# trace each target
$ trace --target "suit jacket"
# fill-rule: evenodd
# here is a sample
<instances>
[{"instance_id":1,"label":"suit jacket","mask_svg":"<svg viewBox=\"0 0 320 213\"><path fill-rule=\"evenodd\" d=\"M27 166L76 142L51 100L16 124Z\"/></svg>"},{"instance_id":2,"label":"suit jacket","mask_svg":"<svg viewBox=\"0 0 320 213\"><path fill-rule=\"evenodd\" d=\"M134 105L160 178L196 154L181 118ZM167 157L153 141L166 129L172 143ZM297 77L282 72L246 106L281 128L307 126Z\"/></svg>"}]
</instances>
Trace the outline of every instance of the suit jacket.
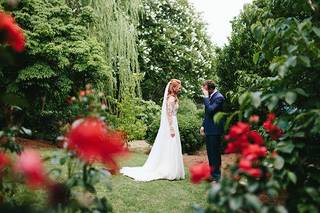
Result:
<instances>
[{"instance_id":1,"label":"suit jacket","mask_svg":"<svg viewBox=\"0 0 320 213\"><path fill-rule=\"evenodd\" d=\"M214 123L213 118L216 113L219 112L223 111L223 106L225 99L223 95L218 91L210 97L206 98L204 98L205 112L205 116L203 121L203 125L205 133L205 135L222 135L223 133L224 125L224 121L222 120L218 123Z\"/></svg>"}]
</instances>

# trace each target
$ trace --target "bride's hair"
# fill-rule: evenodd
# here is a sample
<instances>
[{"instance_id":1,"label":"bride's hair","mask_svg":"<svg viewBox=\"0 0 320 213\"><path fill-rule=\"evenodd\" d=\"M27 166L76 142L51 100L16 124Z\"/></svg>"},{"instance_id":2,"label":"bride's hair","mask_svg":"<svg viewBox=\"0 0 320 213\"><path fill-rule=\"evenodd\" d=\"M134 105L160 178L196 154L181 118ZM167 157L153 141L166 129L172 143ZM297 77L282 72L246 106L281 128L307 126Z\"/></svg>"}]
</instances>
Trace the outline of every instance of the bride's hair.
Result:
<instances>
[{"instance_id":1,"label":"bride's hair","mask_svg":"<svg viewBox=\"0 0 320 213\"><path fill-rule=\"evenodd\" d=\"M168 96L167 96L169 99L169 96L173 96L176 98L176 102L178 100L177 95L179 91L179 87L181 87L181 81L177 79L172 79L171 78L170 83L168 91Z\"/></svg>"}]
</instances>

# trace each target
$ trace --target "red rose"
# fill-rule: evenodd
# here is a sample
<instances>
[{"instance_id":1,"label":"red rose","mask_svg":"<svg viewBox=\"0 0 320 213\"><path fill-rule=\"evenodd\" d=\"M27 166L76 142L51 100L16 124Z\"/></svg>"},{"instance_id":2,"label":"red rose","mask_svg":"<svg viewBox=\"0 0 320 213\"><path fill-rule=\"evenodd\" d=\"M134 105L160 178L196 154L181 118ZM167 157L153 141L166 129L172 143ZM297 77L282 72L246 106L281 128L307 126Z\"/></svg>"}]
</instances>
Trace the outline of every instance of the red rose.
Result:
<instances>
[{"instance_id":1,"label":"red rose","mask_svg":"<svg viewBox=\"0 0 320 213\"><path fill-rule=\"evenodd\" d=\"M239 163L239 168L243 170L247 170L252 168L252 162L250 160L243 158L242 157Z\"/></svg>"},{"instance_id":2,"label":"red rose","mask_svg":"<svg viewBox=\"0 0 320 213\"><path fill-rule=\"evenodd\" d=\"M271 121L268 120L263 123L263 127L266 131L270 135L273 140L277 140L279 138L283 135L283 131L278 126L274 125L273 125Z\"/></svg>"},{"instance_id":3,"label":"red rose","mask_svg":"<svg viewBox=\"0 0 320 213\"><path fill-rule=\"evenodd\" d=\"M267 116L267 120L272 122L273 121L275 120L276 116L275 114L271 112L271 114L270 112Z\"/></svg>"},{"instance_id":4,"label":"red rose","mask_svg":"<svg viewBox=\"0 0 320 213\"><path fill-rule=\"evenodd\" d=\"M212 168L206 163L203 163L196 165L189 168L189 170L191 175L191 179L192 183L197 184L204 180L208 179L210 177L212 170Z\"/></svg>"},{"instance_id":5,"label":"red rose","mask_svg":"<svg viewBox=\"0 0 320 213\"><path fill-rule=\"evenodd\" d=\"M263 127L267 132L271 130L269 129L271 129L273 124L272 123L272 122L268 120L263 123Z\"/></svg>"},{"instance_id":6,"label":"red rose","mask_svg":"<svg viewBox=\"0 0 320 213\"><path fill-rule=\"evenodd\" d=\"M247 135L250 141L255 144L262 145L264 144L264 142L263 138L257 131L253 130L254 131L250 131Z\"/></svg>"},{"instance_id":7,"label":"red rose","mask_svg":"<svg viewBox=\"0 0 320 213\"><path fill-rule=\"evenodd\" d=\"M252 123L257 123L255 124L259 123L259 119L260 119L258 115L252 115L251 117L250 115L249 122Z\"/></svg>"},{"instance_id":8,"label":"red rose","mask_svg":"<svg viewBox=\"0 0 320 213\"><path fill-rule=\"evenodd\" d=\"M260 169L258 168L253 168L252 165L252 161L245 158L242 158L239 163L239 167L240 171L249 175L253 177L257 177L255 178L261 177L262 173Z\"/></svg>"},{"instance_id":9,"label":"red rose","mask_svg":"<svg viewBox=\"0 0 320 213\"><path fill-rule=\"evenodd\" d=\"M229 133L226 137L232 140L233 139L235 139L244 134L245 134L250 131L250 126L246 123L242 122L238 122L237 124L232 126L229 131Z\"/></svg>"},{"instance_id":10,"label":"red rose","mask_svg":"<svg viewBox=\"0 0 320 213\"><path fill-rule=\"evenodd\" d=\"M32 150L25 150L18 158L15 165L15 170L17 173L21 173L24 177L27 184L28 185L33 188L44 186L47 182L47 179L45 175L45 171L42 162L40 155L36 152Z\"/></svg>"},{"instance_id":11,"label":"red rose","mask_svg":"<svg viewBox=\"0 0 320 213\"><path fill-rule=\"evenodd\" d=\"M265 157L267 155L267 151L266 147L262 146L262 147L256 144L250 144L247 148L243 150L242 155L243 156L247 159L250 160L256 160L261 157Z\"/></svg>"},{"instance_id":12,"label":"red rose","mask_svg":"<svg viewBox=\"0 0 320 213\"><path fill-rule=\"evenodd\" d=\"M25 46L25 37L22 29L18 26L13 18L9 15L4 13L5 12L0 12L0 32L3 32L4 36L4 40L0 42L3 42L7 44L12 47L15 51L20 52L22 52L24 50Z\"/></svg>"},{"instance_id":13,"label":"red rose","mask_svg":"<svg viewBox=\"0 0 320 213\"><path fill-rule=\"evenodd\" d=\"M241 153L243 149L245 149L249 144L249 140L248 142L247 137L243 137L238 140L234 142L230 142L227 144L227 148L225 149L225 153Z\"/></svg>"},{"instance_id":14,"label":"red rose","mask_svg":"<svg viewBox=\"0 0 320 213\"><path fill-rule=\"evenodd\" d=\"M278 126L274 125L273 124L272 128L271 128L269 133L272 139L275 140L279 139L283 134L282 128L281 130Z\"/></svg>"},{"instance_id":15,"label":"red rose","mask_svg":"<svg viewBox=\"0 0 320 213\"><path fill-rule=\"evenodd\" d=\"M232 126L229 130L229 134L225 136L225 140L226 140L230 141L227 146L226 150L224 151L227 153L232 153L241 152L249 143L247 135L248 132L249 134L250 128L249 124L242 122L238 122L238 123Z\"/></svg>"},{"instance_id":16,"label":"red rose","mask_svg":"<svg viewBox=\"0 0 320 213\"><path fill-rule=\"evenodd\" d=\"M72 128L67 136L67 147L72 150L75 151L80 158L88 163L91 163L95 161L100 161L108 165L112 171L118 169L115 158L119 156L127 153L127 149L124 146L123 141L119 133L110 132L107 128L104 122L96 118L87 118L75 121Z\"/></svg>"},{"instance_id":17,"label":"red rose","mask_svg":"<svg viewBox=\"0 0 320 213\"><path fill-rule=\"evenodd\" d=\"M262 176L262 173L260 169L256 168L251 168L253 169L250 169L246 171L245 172L249 175L253 177L254 177L258 178Z\"/></svg>"}]
</instances>

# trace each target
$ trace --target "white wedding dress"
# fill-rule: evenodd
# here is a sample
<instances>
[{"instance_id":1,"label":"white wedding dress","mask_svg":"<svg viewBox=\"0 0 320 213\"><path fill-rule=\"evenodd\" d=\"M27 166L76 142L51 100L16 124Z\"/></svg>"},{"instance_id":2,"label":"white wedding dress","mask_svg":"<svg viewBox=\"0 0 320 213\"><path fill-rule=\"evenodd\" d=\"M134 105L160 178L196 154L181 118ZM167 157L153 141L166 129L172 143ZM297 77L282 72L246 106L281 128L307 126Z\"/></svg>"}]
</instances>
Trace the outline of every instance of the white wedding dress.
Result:
<instances>
[{"instance_id":1,"label":"white wedding dress","mask_svg":"<svg viewBox=\"0 0 320 213\"><path fill-rule=\"evenodd\" d=\"M182 153L180 138L176 114L178 109L178 105L175 101L175 98L171 96L167 98L169 83L165 90L162 108L161 117L160 127L157 134L155 141L152 148L147 160L142 167L124 167L119 171L124 175L132 178L136 181L150 181L160 179L177 180L185 178L185 174ZM174 131L175 135L173 138L170 133Z\"/></svg>"}]
</instances>

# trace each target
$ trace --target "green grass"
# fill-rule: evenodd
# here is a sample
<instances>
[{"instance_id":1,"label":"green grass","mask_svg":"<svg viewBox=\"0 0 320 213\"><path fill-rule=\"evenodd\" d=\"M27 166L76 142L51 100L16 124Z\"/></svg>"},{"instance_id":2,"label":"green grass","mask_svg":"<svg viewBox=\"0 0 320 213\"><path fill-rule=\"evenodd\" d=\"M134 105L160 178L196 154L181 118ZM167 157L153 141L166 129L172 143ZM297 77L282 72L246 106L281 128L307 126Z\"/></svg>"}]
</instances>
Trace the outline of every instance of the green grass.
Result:
<instances>
[{"instance_id":1,"label":"green grass","mask_svg":"<svg viewBox=\"0 0 320 213\"><path fill-rule=\"evenodd\" d=\"M104 184L98 184L97 189L99 197L105 196L112 205L114 212L140 212L144 213L163 212L192 212L192 204L198 204L205 207L206 203L206 184L194 185L192 184L189 179L188 169L186 167L186 179L177 181L160 180L149 182L135 182L130 178L120 175L110 177L111 186L104 181ZM122 161L120 166L138 166L143 165L147 157L145 154L136 153L131 155L128 159ZM48 156L52 154L52 151L43 150L41 151L44 156Z\"/></svg>"}]
</instances>

